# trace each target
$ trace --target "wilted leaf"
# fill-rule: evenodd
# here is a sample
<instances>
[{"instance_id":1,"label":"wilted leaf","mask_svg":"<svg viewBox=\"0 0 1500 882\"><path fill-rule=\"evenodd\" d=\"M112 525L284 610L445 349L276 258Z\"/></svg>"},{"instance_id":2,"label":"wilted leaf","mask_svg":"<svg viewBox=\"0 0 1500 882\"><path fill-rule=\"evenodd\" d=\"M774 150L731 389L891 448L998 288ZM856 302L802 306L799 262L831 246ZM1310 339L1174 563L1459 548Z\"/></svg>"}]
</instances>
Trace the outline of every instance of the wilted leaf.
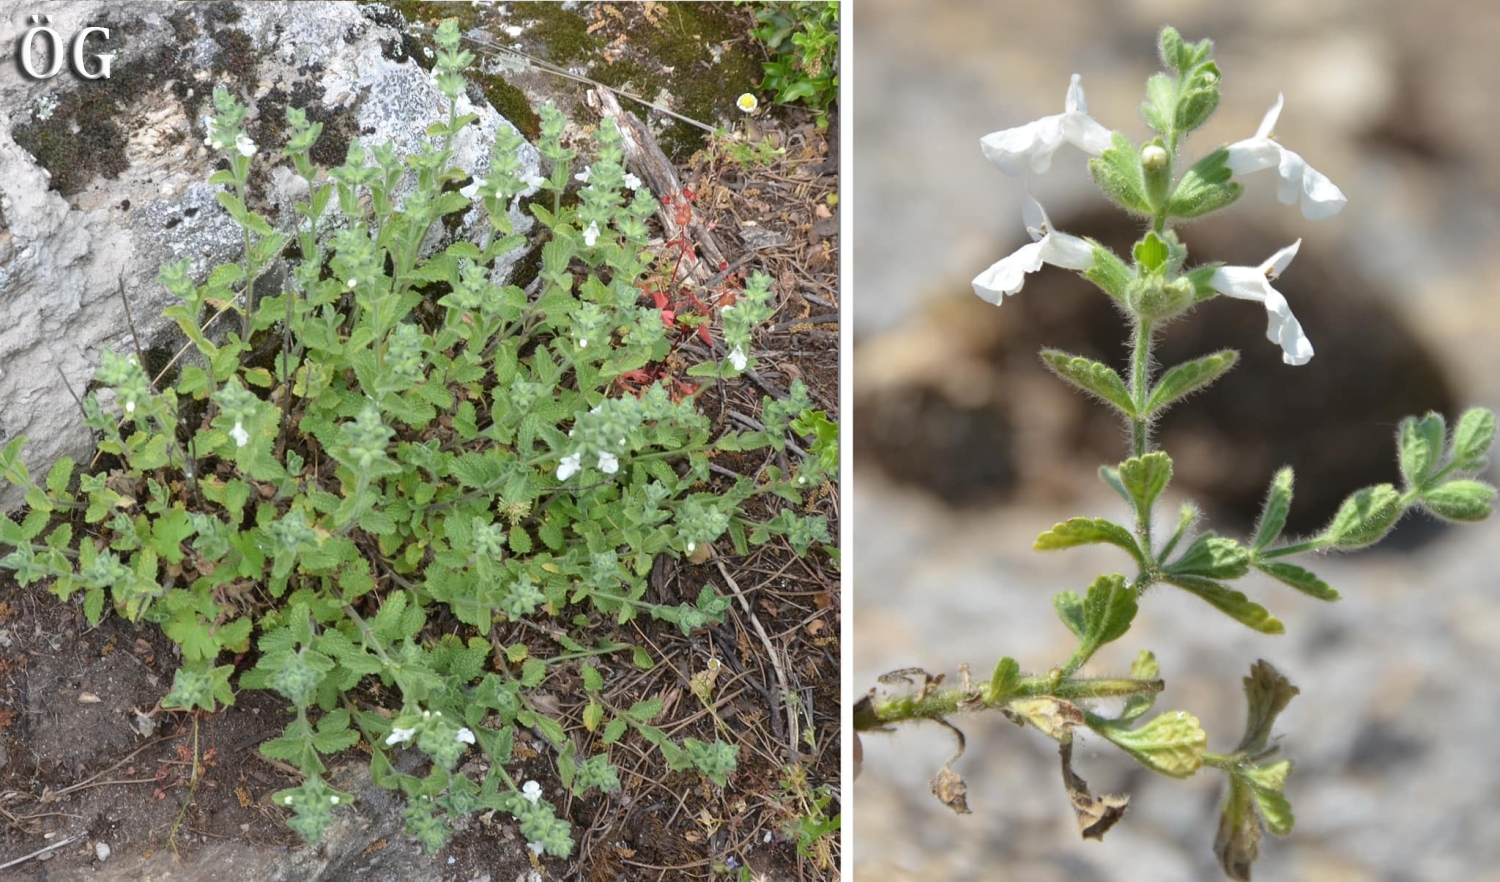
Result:
<instances>
[{"instance_id":1,"label":"wilted leaf","mask_svg":"<svg viewBox=\"0 0 1500 882\"><path fill-rule=\"evenodd\" d=\"M1072 743L1068 741L1061 744L1059 750L1064 785L1074 810L1082 838L1101 839L1123 817L1129 802L1129 796L1125 794L1107 794L1096 796L1089 791L1086 781L1076 774L1072 767Z\"/></svg>"},{"instance_id":2,"label":"wilted leaf","mask_svg":"<svg viewBox=\"0 0 1500 882\"><path fill-rule=\"evenodd\" d=\"M1248 706L1248 713L1245 734L1237 748L1237 752L1257 753L1264 749L1269 739L1271 730L1277 717L1300 691L1283 675L1268 662L1262 659L1253 664L1249 675L1242 679Z\"/></svg>"},{"instance_id":3,"label":"wilted leaf","mask_svg":"<svg viewBox=\"0 0 1500 882\"><path fill-rule=\"evenodd\" d=\"M1082 710L1072 703L1049 696L1043 696L1035 698L1011 702L1008 707L1015 714L1048 736L1061 741L1071 741L1073 728L1084 723L1085 716Z\"/></svg>"},{"instance_id":4,"label":"wilted leaf","mask_svg":"<svg viewBox=\"0 0 1500 882\"><path fill-rule=\"evenodd\" d=\"M971 813L967 803L967 785L963 778L952 770L951 765L945 764L933 779L931 783L932 792L941 802L956 813L962 815Z\"/></svg>"}]
</instances>

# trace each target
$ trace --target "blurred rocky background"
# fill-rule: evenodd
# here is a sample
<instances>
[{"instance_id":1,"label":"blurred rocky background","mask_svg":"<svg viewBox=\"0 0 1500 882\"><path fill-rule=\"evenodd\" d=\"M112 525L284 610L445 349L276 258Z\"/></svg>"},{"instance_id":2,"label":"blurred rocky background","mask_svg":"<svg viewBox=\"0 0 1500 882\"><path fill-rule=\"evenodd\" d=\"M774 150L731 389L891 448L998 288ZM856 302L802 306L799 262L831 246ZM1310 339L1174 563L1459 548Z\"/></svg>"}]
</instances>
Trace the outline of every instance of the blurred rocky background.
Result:
<instances>
[{"instance_id":1,"label":"blurred rocky background","mask_svg":"<svg viewBox=\"0 0 1500 882\"><path fill-rule=\"evenodd\" d=\"M1035 353L1045 344L1119 364L1127 332L1103 296L1068 272L1047 268L997 310L972 296L969 279L1026 240L1019 203L1027 185L992 168L977 148L979 136L1061 111L1069 73L1081 73L1093 117L1138 139L1148 131L1136 113L1162 24L1215 40L1224 89L1219 113L1186 147L1191 156L1252 134L1279 91L1287 95L1276 136L1342 187L1350 201L1342 215L1313 225L1275 199L1272 173L1247 178L1247 195L1227 215L1183 229L1193 260L1253 265L1300 237L1303 249L1278 283L1318 352L1307 367L1282 366L1257 304L1216 300L1171 328L1158 352L1166 365L1232 345L1244 360L1218 387L1179 406L1159 434L1178 471L1162 512L1192 497L1221 532L1244 535L1276 466L1291 463L1299 476L1289 532L1315 532L1350 490L1395 478L1394 431L1402 415L1500 405L1500 105L1489 97L1500 82L1500 6L1460 0L1415 4L1370 0L1230 4L1175 0L1089 0L1052 4L864 0L855 19L855 401L855 685L863 691L883 672L914 665L951 673L965 661L983 676L1002 654L1035 672L1064 661L1074 643L1052 610L1052 595L1124 566L1110 551L1032 552L1034 536L1066 516L1125 516L1094 470L1125 456L1121 427L1042 369ZM1237 583L1287 624L1283 637L1258 636L1175 588L1152 589L1130 634L1090 665L1097 674L1123 672L1139 648L1155 650L1169 687L1156 706L1198 714L1216 751L1231 750L1245 722L1241 679L1258 657L1271 661L1302 689L1276 728L1297 765L1287 790L1298 820L1290 838L1266 840L1256 878L1298 880L1500 880L1500 655L1499 523L1445 528L1417 516L1374 551L1301 560L1345 595L1337 604L1318 603L1262 576ZM1075 762L1094 790L1132 793L1126 818L1099 843L1079 840L1050 740L998 718L965 718L970 750L960 764L974 814L958 818L929 795L928 781L952 751L952 739L936 726L865 738L865 771L854 792L854 874L862 879L1180 880L1221 878L1212 851L1224 778L1207 770L1184 782L1156 777L1098 739L1084 739ZM1049 173L1028 182L1059 228L1122 248L1137 231L1092 188L1082 155L1064 147Z\"/></svg>"}]
</instances>

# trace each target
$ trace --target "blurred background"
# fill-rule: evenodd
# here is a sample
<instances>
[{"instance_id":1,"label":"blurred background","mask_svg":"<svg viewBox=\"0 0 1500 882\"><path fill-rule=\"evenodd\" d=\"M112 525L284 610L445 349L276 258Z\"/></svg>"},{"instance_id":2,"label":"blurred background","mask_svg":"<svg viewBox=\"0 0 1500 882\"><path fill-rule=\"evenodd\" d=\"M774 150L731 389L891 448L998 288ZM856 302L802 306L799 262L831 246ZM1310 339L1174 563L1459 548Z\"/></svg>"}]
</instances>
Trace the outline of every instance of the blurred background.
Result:
<instances>
[{"instance_id":1,"label":"blurred background","mask_svg":"<svg viewBox=\"0 0 1500 882\"><path fill-rule=\"evenodd\" d=\"M1126 329L1103 295L1069 272L1048 267L998 310L972 295L970 279L1027 240L1019 215L1026 184L994 169L978 150L981 135L1062 111L1069 74L1080 72L1093 117L1139 141L1148 131L1137 112L1162 24L1215 41L1224 90L1219 112L1185 147L1190 158L1252 134L1280 91L1287 95L1276 136L1342 187L1350 202L1340 216L1314 224L1276 201L1273 171L1246 178L1247 195L1225 215L1182 229L1193 261L1253 265L1301 237L1301 253L1277 283L1317 350L1307 367L1283 366L1258 304L1217 299L1170 328L1158 352L1167 365L1232 345L1244 358L1226 380L1174 410L1158 435L1178 473L1160 512L1193 498L1219 532L1244 537L1275 468L1291 463L1299 478L1288 533L1314 533L1355 488L1396 478L1393 435L1401 416L1500 404L1500 102L1500 5L1476 0L1213 3L1190 0L1080 0L1058 3L861 0L855 25L855 463L855 690L863 692L884 672L913 665L950 674L965 661L984 677L1002 654L1037 672L1064 661L1075 641L1054 615L1051 597L1125 565L1113 550L1030 551L1035 535L1068 516L1126 516L1094 471L1126 455L1120 425L1043 370L1035 354L1043 344L1120 364ZM1342 592L1343 601L1322 604L1258 574L1235 584L1285 622L1285 636L1260 636L1168 585L1148 593L1131 633L1095 658L1090 673L1123 673L1139 648L1154 650L1169 688L1156 705L1199 715L1214 751L1230 751L1245 725L1241 680L1256 659L1268 659L1302 689L1276 727L1296 767L1286 790L1298 818L1291 837L1264 841L1256 878L1298 880L1500 880L1500 522L1449 527L1412 516L1381 547L1356 554L1297 559ZM955 768L967 778L972 815L957 817L930 795L928 782L952 751L952 738L935 725L865 737L865 769L854 790L854 867L857 879L1190 880L1221 878L1212 850L1224 778L1208 769L1185 781L1160 778L1097 738L1082 740L1074 764L1095 792L1130 791L1129 813L1101 842L1079 840L1050 739L988 716L959 718L969 750ZM1058 228L1124 249L1139 231L1094 190L1081 153L1065 146L1048 174L1028 181Z\"/></svg>"}]
</instances>

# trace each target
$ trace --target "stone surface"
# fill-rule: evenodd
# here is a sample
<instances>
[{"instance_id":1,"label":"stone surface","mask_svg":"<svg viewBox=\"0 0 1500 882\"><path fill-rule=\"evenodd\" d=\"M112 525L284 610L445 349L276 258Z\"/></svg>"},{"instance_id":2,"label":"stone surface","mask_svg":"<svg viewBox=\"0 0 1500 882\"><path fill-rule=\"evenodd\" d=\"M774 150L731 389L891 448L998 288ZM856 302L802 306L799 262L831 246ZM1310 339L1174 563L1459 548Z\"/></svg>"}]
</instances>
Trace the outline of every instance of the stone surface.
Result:
<instances>
[{"instance_id":1,"label":"stone surface","mask_svg":"<svg viewBox=\"0 0 1500 882\"><path fill-rule=\"evenodd\" d=\"M93 443L64 381L82 393L104 348L132 348L117 285L123 279L144 348L177 345L179 339L160 312L173 299L155 281L160 264L188 257L200 281L214 265L237 257L241 233L213 198L216 187L206 183L217 161L202 144L214 85L226 85L251 107L249 130L262 147L256 164L268 170L284 124L284 106L303 106L326 127L314 157L327 166L341 164L350 136L372 145L391 140L403 154L415 151L427 126L448 113L431 77L401 50L400 18L386 9L343 3L49 3L50 26L66 40L89 23L111 28L111 50L116 52L111 80L83 81L67 69L49 81L13 76L0 79L0 396L0 439L28 436L25 458L35 473L63 454L85 459ZM510 124L482 100L471 110L481 118L455 139L456 163L471 172L487 169L495 128ZM253 180L252 204L286 229L300 180L279 170ZM0 23L0 45L15 46L31 26L25 9L15 6ZM523 147L523 173L537 170L537 151ZM7 487L0 491L0 505L14 505L18 497ZM480 218L475 210L456 234L476 236L467 225ZM519 232L529 230L530 220L512 211ZM44 155L40 160L17 142L26 141Z\"/></svg>"}]
</instances>

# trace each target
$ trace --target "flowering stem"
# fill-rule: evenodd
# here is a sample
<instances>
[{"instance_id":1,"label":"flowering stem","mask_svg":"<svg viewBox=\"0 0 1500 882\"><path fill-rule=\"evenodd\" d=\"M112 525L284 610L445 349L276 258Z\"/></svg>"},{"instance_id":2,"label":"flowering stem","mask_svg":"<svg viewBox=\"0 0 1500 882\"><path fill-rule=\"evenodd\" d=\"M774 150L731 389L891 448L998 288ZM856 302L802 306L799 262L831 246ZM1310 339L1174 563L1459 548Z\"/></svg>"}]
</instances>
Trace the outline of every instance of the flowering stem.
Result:
<instances>
[{"instance_id":1,"label":"flowering stem","mask_svg":"<svg viewBox=\"0 0 1500 882\"><path fill-rule=\"evenodd\" d=\"M1150 371L1152 332L1152 320L1138 316L1135 321L1135 338L1133 342L1130 377L1132 402L1138 414L1130 418L1133 457L1143 456L1150 451L1149 432L1149 418L1144 414Z\"/></svg>"},{"instance_id":2,"label":"flowering stem","mask_svg":"<svg viewBox=\"0 0 1500 882\"><path fill-rule=\"evenodd\" d=\"M1051 697L1071 701L1119 696L1152 695L1162 691L1164 683L1159 679L1114 678L1062 679L1054 675L1023 677L1014 689L996 698L987 682L970 689L958 687L874 698L855 707L854 721L856 730L871 730L898 723L921 719L938 720L957 713L1004 709L1013 701L1026 698Z\"/></svg>"}]
</instances>

